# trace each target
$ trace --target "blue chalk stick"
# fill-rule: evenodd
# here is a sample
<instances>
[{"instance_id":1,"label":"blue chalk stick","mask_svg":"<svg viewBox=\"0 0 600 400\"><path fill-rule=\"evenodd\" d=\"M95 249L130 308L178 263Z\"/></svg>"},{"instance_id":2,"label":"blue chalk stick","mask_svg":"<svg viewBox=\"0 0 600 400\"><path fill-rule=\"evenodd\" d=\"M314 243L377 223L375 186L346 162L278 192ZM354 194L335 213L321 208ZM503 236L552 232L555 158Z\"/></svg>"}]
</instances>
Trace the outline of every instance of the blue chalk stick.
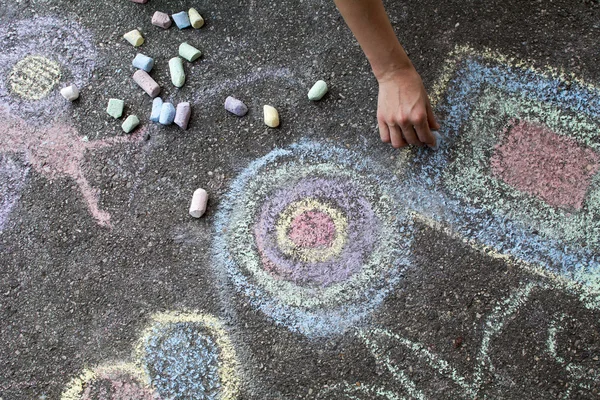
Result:
<instances>
[{"instance_id":1,"label":"blue chalk stick","mask_svg":"<svg viewBox=\"0 0 600 400\"><path fill-rule=\"evenodd\" d=\"M150 120L154 122L159 122L162 107L163 103L162 99L159 97L155 97L152 104L152 109L151 113Z\"/></svg>"},{"instance_id":2,"label":"blue chalk stick","mask_svg":"<svg viewBox=\"0 0 600 400\"><path fill-rule=\"evenodd\" d=\"M150 57L144 55L140 53L137 53L132 63L133 67L144 70L144 71L149 72L152 70L154 64L154 60Z\"/></svg>"},{"instance_id":3,"label":"blue chalk stick","mask_svg":"<svg viewBox=\"0 0 600 400\"><path fill-rule=\"evenodd\" d=\"M173 123L175 117L176 111L175 106L171 103L163 103L160 114L159 120L160 124L167 125L169 125Z\"/></svg>"},{"instance_id":4,"label":"blue chalk stick","mask_svg":"<svg viewBox=\"0 0 600 400\"><path fill-rule=\"evenodd\" d=\"M191 26L191 24L188 13L184 11L171 15L178 28L181 29L187 28Z\"/></svg>"}]
</instances>

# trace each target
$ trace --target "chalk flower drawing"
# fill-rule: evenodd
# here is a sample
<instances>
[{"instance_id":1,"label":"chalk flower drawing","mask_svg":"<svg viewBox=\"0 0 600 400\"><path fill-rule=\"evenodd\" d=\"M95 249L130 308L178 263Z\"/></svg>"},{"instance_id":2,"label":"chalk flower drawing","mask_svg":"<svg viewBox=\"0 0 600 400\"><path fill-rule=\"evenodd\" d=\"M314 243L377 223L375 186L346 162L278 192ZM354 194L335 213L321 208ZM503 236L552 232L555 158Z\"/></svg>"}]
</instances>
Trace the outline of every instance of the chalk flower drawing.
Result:
<instances>
[{"instance_id":1,"label":"chalk flower drawing","mask_svg":"<svg viewBox=\"0 0 600 400\"><path fill-rule=\"evenodd\" d=\"M237 178L223 201L216 218L216 236L214 246L215 262L226 270L237 288L249 298L252 304L276 321L294 331L309 335L325 335L332 332L341 333L365 317L381 302L402 276L402 272L410 263L409 251L412 240L412 225L401 205L396 178L362 155L346 150L307 141L287 148L275 150L250 164Z\"/></svg>"},{"instance_id":2,"label":"chalk flower drawing","mask_svg":"<svg viewBox=\"0 0 600 400\"><path fill-rule=\"evenodd\" d=\"M62 393L61 400L100 400L109 398L119 400L153 400L167 399L230 400L236 399L239 394L239 382L235 352L222 323L216 318L208 314L186 313L161 313L153 316L152 323L143 333L134 353L136 360L132 363L118 363L85 370L78 377L74 378Z\"/></svg>"},{"instance_id":3,"label":"chalk flower drawing","mask_svg":"<svg viewBox=\"0 0 600 400\"><path fill-rule=\"evenodd\" d=\"M467 49L459 49L456 56L449 61L449 67L435 93L438 98L437 111L444 116L443 133L445 138L439 152L414 152L414 158L405 165L405 187L416 195L407 197L408 207L421 216L447 225L461 236L521 260L541 266L551 272L584 285L600 299L600 90L573 77L567 78L551 71L538 71L498 56L480 55Z\"/></svg>"}]
</instances>

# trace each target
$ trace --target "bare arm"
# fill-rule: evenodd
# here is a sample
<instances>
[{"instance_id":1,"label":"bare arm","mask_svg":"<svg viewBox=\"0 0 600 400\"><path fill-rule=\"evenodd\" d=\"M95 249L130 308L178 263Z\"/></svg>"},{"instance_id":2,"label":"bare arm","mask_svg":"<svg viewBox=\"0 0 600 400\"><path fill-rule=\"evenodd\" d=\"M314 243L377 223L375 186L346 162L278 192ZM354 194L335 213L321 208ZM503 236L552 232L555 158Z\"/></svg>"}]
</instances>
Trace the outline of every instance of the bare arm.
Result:
<instances>
[{"instance_id":1,"label":"bare arm","mask_svg":"<svg viewBox=\"0 0 600 400\"><path fill-rule=\"evenodd\" d=\"M425 144L434 145L435 139L430 129L440 129L431 109L428 97L420 77L397 38L383 6L382 0L334 0L340 12L359 43L371 65L374 74L379 83L378 122L382 141L391 142L394 147L402 147L408 144L421 145Z\"/></svg>"}]
</instances>

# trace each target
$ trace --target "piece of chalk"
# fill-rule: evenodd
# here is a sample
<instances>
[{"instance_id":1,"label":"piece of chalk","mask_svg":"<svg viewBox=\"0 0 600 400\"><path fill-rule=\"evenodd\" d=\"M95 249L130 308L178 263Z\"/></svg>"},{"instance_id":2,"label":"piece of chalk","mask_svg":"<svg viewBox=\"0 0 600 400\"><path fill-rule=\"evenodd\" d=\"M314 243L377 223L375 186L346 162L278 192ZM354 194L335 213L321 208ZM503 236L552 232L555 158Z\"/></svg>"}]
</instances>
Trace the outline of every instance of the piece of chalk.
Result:
<instances>
[{"instance_id":1,"label":"piece of chalk","mask_svg":"<svg viewBox=\"0 0 600 400\"><path fill-rule=\"evenodd\" d=\"M123 113L124 106L124 102L123 100L111 98L108 103L107 109L107 113L114 118L117 119L121 117Z\"/></svg>"},{"instance_id":2,"label":"piece of chalk","mask_svg":"<svg viewBox=\"0 0 600 400\"><path fill-rule=\"evenodd\" d=\"M171 26L172 22L168 14L158 11L156 11L153 15L151 23L156 26L160 27L164 29L168 29Z\"/></svg>"},{"instance_id":3,"label":"piece of chalk","mask_svg":"<svg viewBox=\"0 0 600 400\"><path fill-rule=\"evenodd\" d=\"M200 218L205 212L207 207L208 197L208 193L204 189L200 188L194 191L189 211L190 215L195 218Z\"/></svg>"},{"instance_id":4,"label":"piece of chalk","mask_svg":"<svg viewBox=\"0 0 600 400\"><path fill-rule=\"evenodd\" d=\"M316 101L320 100L323 96L327 93L328 89L326 82L322 80L318 80L313 86L308 93L308 96L309 100Z\"/></svg>"},{"instance_id":5,"label":"piece of chalk","mask_svg":"<svg viewBox=\"0 0 600 400\"><path fill-rule=\"evenodd\" d=\"M148 2L148 0L131 0L132 2L140 4L144 4Z\"/></svg>"},{"instance_id":6,"label":"piece of chalk","mask_svg":"<svg viewBox=\"0 0 600 400\"><path fill-rule=\"evenodd\" d=\"M150 120L154 122L158 122L160 117L163 101L160 97L157 97L153 99L152 108L150 119Z\"/></svg>"},{"instance_id":7,"label":"piece of chalk","mask_svg":"<svg viewBox=\"0 0 600 400\"><path fill-rule=\"evenodd\" d=\"M204 24L204 20L197 10L193 8L190 8L188 14L190 21L191 24L193 28L197 29L201 28Z\"/></svg>"},{"instance_id":8,"label":"piece of chalk","mask_svg":"<svg viewBox=\"0 0 600 400\"><path fill-rule=\"evenodd\" d=\"M151 71L154 65L154 61L152 58L138 52L132 62L133 67L144 70L144 71L149 72Z\"/></svg>"},{"instance_id":9,"label":"piece of chalk","mask_svg":"<svg viewBox=\"0 0 600 400\"><path fill-rule=\"evenodd\" d=\"M178 103L176 110L175 118L174 119L174 123L180 127L181 129L185 130L187 129L191 114L191 107L189 102Z\"/></svg>"},{"instance_id":10,"label":"piece of chalk","mask_svg":"<svg viewBox=\"0 0 600 400\"><path fill-rule=\"evenodd\" d=\"M192 62L198 59L201 55L201 51L185 42L179 46L179 56L180 56L190 62Z\"/></svg>"},{"instance_id":11,"label":"piece of chalk","mask_svg":"<svg viewBox=\"0 0 600 400\"><path fill-rule=\"evenodd\" d=\"M173 123L175 117L176 111L176 110L172 103L163 103L160 114L159 119L159 123L163 125L169 125Z\"/></svg>"},{"instance_id":12,"label":"piece of chalk","mask_svg":"<svg viewBox=\"0 0 600 400\"><path fill-rule=\"evenodd\" d=\"M179 57L175 57L169 60L169 65L171 80L174 86L179 87L179 88L183 86L185 82L185 74L183 66L183 60Z\"/></svg>"},{"instance_id":13,"label":"piece of chalk","mask_svg":"<svg viewBox=\"0 0 600 400\"><path fill-rule=\"evenodd\" d=\"M171 15L175 23L179 29L184 29L190 27L191 25L188 13L184 11Z\"/></svg>"},{"instance_id":14,"label":"piece of chalk","mask_svg":"<svg viewBox=\"0 0 600 400\"><path fill-rule=\"evenodd\" d=\"M133 131L139 124L139 118L135 115L129 115L123 123L122 128L125 133L129 133Z\"/></svg>"},{"instance_id":15,"label":"piece of chalk","mask_svg":"<svg viewBox=\"0 0 600 400\"><path fill-rule=\"evenodd\" d=\"M263 109L264 111L264 123L268 126L274 128L278 127L280 122L279 119L279 115L277 110L273 107L269 105L264 105Z\"/></svg>"},{"instance_id":16,"label":"piece of chalk","mask_svg":"<svg viewBox=\"0 0 600 400\"><path fill-rule=\"evenodd\" d=\"M225 105L224 105L226 110L240 117L245 116L248 111L248 109L246 105L241 101L231 96L228 96L225 101Z\"/></svg>"},{"instance_id":17,"label":"piece of chalk","mask_svg":"<svg viewBox=\"0 0 600 400\"><path fill-rule=\"evenodd\" d=\"M433 146L429 146L434 150L438 150L440 146L442 139L442 138L439 132L437 131L431 131L434 136L435 140L435 145Z\"/></svg>"},{"instance_id":18,"label":"piece of chalk","mask_svg":"<svg viewBox=\"0 0 600 400\"><path fill-rule=\"evenodd\" d=\"M79 91L76 85L72 84L71 85L64 88L60 91L61 95L66 99L72 102L72 101L76 100L79 96Z\"/></svg>"},{"instance_id":19,"label":"piece of chalk","mask_svg":"<svg viewBox=\"0 0 600 400\"><path fill-rule=\"evenodd\" d=\"M159 85L154 80L146 71L142 70L137 70L133 75L134 80L150 97L154 98L160 93L161 89Z\"/></svg>"},{"instance_id":20,"label":"piece of chalk","mask_svg":"<svg viewBox=\"0 0 600 400\"><path fill-rule=\"evenodd\" d=\"M137 29L135 29L123 35L123 39L124 37L129 43L135 47L139 47L140 46L144 43L144 39L141 34Z\"/></svg>"}]
</instances>

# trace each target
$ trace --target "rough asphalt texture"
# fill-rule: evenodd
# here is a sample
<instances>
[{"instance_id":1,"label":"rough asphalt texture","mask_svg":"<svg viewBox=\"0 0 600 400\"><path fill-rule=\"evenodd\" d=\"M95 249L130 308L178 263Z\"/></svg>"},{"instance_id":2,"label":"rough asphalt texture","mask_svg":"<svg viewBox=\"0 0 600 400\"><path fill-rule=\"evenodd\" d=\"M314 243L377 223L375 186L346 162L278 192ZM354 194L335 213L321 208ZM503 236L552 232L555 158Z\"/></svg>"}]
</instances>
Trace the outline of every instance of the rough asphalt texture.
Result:
<instances>
[{"instance_id":1,"label":"rough asphalt texture","mask_svg":"<svg viewBox=\"0 0 600 400\"><path fill-rule=\"evenodd\" d=\"M360 148L386 166L400 153L379 141L376 126L377 87L363 54L332 3L328 0L280 1L150 1L144 6L124 0L110 2L42 0L18 1L0 0L0 24L42 16L54 16L75 21L92 32L98 55L94 76L65 120L92 141L122 135L120 124L104 113L108 97L125 98L128 112L136 113L149 128L143 143L122 144L86 153L83 171L91 186L100 190L99 207L109 212L114 229L101 228L91 216L73 180L63 176L52 181L32 170L0 236L0 398L4 400L48 398L57 400L70 380L86 368L117 360L129 360L134 345L152 314L162 311L200 310L223 319L240 361L241 399L314 398L324 387L344 382L382 386L409 398L404 390L377 362L355 334L310 339L276 324L215 277L211 263L212 220L230 181L253 160L305 137L350 148ZM530 1L429 0L418 2L387 1L387 9L397 33L428 88L439 78L447 55L459 44L529 60L536 66L562 68L592 82L600 82L597 39L600 34L600 7L596 1L583 0ZM483 318L516 287L535 278L423 224L418 224L414 247L415 265L373 316L375 323L416 340L466 374L472 372L482 337ZM562 398L571 383L564 365L555 364L544 349L546 337L542 333L556 310L572 317L558 338L569 362L576 361L595 377L600 369L600 312L584 309L575 296L540 290L515 315L491 350L498 374L484 374L481 397L519 399ZM151 99L132 83L130 62L136 51L120 37L138 26L147 40L141 51L156 58L155 78L169 83L166 62L185 39L199 44L203 54L180 91L165 83L163 94L177 102L192 100L193 114L189 130L151 125L148 121ZM414 354L392 346L390 354L430 399L462 398L459 391ZM200 31L161 30L149 24L155 9L173 13L194 5L207 21ZM210 88L234 82L258 70L289 68L295 79L259 79L211 92ZM199 186L212 194L206 216L196 221L186 213L192 193ZM229 94L245 101L251 112L241 120L225 112L222 102ZM283 124L275 131L262 124L262 104L276 104ZM311 103L305 97L308 90L317 79L327 79L331 90L321 102ZM573 388L571 399L600 399L600 383L592 382L588 389Z\"/></svg>"}]
</instances>

